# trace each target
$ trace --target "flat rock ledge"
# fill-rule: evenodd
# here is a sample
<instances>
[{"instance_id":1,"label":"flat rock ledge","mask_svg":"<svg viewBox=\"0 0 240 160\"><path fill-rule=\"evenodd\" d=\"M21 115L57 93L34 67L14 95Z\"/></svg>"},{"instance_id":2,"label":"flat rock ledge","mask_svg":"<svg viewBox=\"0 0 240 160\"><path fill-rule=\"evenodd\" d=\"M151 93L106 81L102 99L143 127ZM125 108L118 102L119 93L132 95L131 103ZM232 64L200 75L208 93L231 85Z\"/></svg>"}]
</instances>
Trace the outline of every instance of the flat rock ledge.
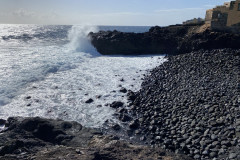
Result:
<instances>
[{"instance_id":1,"label":"flat rock ledge","mask_svg":"<svg viewBox=\"0 0 240 160\"><path fill-rule=\"evenodd\" d=\"M143 159L141 160L150 159L155 160L159 159L168 160L188 160L192 159L186 156L172 153L159 148L152 148L147 146L135 145L129 143L121 140L116 136L104 135L100 132L94 129L86 128L76 122L71 121L71 122L59 120L46 119L37 117L31 118L11 117L6 121L1 120L1 125L5 125L5 129L0 132L0 160L14 160L18 159L35 160L41 160L46 159L57 160L61 159L70 160L74 159L85 160L114 160L131 159L136 160Z\"/></svg>"}]
</instances>

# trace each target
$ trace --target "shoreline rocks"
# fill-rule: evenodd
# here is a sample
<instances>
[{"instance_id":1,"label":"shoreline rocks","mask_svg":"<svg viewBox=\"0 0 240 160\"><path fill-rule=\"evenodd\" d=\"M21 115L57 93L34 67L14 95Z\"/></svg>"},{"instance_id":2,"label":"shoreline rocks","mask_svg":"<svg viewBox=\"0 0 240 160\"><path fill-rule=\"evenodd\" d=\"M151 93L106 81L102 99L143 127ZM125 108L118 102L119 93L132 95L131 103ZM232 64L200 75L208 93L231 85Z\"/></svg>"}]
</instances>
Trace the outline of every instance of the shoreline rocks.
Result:
<instances>
[{"instance_id":1,"label":"shoreline rocks","mask_svg":"<svg viewBox=\"0 0 240 160\"><path fill-rule=\"evenodd\" d=\"M139 127L132 128L146 137L146 143L154 146L160 146L177 153L183 153L195 159L210 159L219 158L240 159L240 154L239 150L240 146L239 127L240 107L240 50L226 49L219 50L205 51L203 50L175 56L168 57L168 61L152 70L149 75L145 78L141 88L138 92L134 93L135 97L129 99L132 99L128 112L132 115L136 115L134 121L139 122Z\"/></svg>"},{"instance_id":2,"label":"shoreline rocks","mask_svg":"<svg viewBox=\"0 0 240 160\"><path fill-rule=\"evenodd\" d=\"M141 33L127 33L116 31L101 31L97 33L88 33L91 40L92 45L96 48L98 52L104 55L113 55L117 54L124 55L155 54L163 54L174 55L186 53L193 51L197 51L201 49L207 50L229 48L236 49L240 49L240 34L223 32L216 31L208 29L201 29L205 26L197 25L174 25L176 26L161 27L157 26L150 28L149 32Z\"/></svg>"},{"instance_id":3,"label":"shoreline rocks","mask_svg":"<svg viewBox=\"0 0 240 160\"><path fill-rule=\"evenodd\" d=\"M63 159L70 160L74 159L85 160L108 159L145 159L149 158L154 159L161 159L190 160L192 159L184 155L171 153L159 148L153 148L146 146L131 144L125 141L120 140L118 137L109 135L104 135L99 131L95 129L86 128L74 121L68 121L47 119L36 117L31 118L15 117L11 117L4 123L6 127L4 131L0 132L0 159L8 160L19 159L23 160L32 159L40 160L45 159Z\"/></svg>"}]
</instances>

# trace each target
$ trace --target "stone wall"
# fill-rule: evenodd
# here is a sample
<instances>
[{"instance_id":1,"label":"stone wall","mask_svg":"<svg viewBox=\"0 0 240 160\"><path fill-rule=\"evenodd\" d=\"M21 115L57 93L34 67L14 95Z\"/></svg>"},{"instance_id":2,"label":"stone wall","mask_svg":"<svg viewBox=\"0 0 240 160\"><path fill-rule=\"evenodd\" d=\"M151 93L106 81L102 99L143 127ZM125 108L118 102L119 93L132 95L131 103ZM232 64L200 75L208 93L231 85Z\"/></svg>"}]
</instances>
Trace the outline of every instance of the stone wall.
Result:
<instances>
[{"instance_id":1,"label":"stone wall","mask_svg":"<svg viewBox=\"0 0 240 160\"><path fill-rule=\"evenodd\" d=\"M222 27L227 26L228 14L226 12L222 12L217 10L214 10L212 16L212 18L211 27L214 28Z\"/></svg>"},{"instance_id":2,"label":"stone wall","mask_svg":"<svg viewBox=\"0 0 240 160\"><path fill-rule=\"evenodd\" d=\"M228 12L229 16L228 17L227 26L230 26L240 23L240 9L239 11L240 0L236 0L234 4L232 1L230 8Z\"/></svg>"},{"instance_id":3,"label":"stone wall","mask_svg":"<svg viewBox=\"0 0 240 160\"><path fill-rule=\"evenodd\" d=\"M215 8L207 10L206 12L205 23L213 29L224 30L234 30L234 32L240 30L240 0L235 0L237 1L233 1L224 3L224 5L215 7Z\"/></svg>"},{"instance_id":4,"label":"stone wall","mask_svg":"<svg viewBox=\"0 0 240 160\"><path fill-rule=\"evenodd\" d=\"M210 9L206 11L205 22L205 24L211 25L212 18L213 10L214 9Z\"/></svg>"}]
</instances>

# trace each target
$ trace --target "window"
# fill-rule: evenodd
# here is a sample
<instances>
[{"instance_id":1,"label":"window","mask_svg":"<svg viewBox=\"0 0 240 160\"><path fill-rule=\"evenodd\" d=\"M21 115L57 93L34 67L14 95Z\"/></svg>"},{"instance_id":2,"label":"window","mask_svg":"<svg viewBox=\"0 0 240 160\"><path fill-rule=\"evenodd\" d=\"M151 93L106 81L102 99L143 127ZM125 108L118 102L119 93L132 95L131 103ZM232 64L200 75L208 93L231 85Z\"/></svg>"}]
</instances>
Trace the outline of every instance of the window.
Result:
<instances>
[{"instance_id":1,"label":"window","mask_svg":"<svg viewBox=\"0 0 240 160\"><path fill-rule=\"evenodd\" d=\"M240 2L238 5L238 11L240 11Z\"/></svg>"}]
</instances>

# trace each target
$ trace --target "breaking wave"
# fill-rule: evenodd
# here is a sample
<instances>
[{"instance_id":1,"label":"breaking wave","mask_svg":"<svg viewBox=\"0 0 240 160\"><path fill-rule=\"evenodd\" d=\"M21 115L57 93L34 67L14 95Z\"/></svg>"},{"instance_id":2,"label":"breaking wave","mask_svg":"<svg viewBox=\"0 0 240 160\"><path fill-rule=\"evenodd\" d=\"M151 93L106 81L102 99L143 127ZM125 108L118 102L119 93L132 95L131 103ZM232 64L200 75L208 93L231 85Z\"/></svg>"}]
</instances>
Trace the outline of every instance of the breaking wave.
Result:
<instances>
[{"instance_id":1,"label":"breaking wave","mask_svg":"<svg viewBox=\"0 0 240 160\"><path fill-rule=\"evenodd\" d=\"M97 32L98 30L99 29L95 26L85 25L75 25L69 30L68 35L69 45L69 49L74 51L81 52L90 53L92 55L99 55L99 54L96 50L92 45L90 41L90 37L87 35L91 32Z\"/></svg>"}]
</instances>

